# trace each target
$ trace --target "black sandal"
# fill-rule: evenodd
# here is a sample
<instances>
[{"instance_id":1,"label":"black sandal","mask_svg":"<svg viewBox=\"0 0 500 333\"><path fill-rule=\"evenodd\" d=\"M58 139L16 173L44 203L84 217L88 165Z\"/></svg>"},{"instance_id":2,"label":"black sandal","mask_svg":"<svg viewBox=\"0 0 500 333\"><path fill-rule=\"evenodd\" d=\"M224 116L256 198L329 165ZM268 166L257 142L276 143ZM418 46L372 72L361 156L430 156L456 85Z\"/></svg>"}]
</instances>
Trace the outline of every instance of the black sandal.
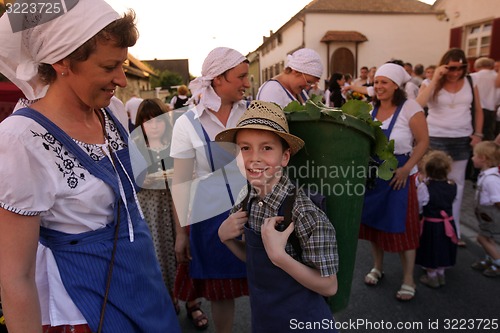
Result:
<instances>
[{"instance_id":1,"label":"black sandal","mask_svg":"<svg viewBox=\"0 0 500 333\"><path fill-rule=\"evenodd\" d=\"M191 306L188 305L188 301L185 304L188 320L189 318L193 325L197 330L206 330L208 327L208 318L201 308L200 309L201 302L198 302ZM202 314L195 317L194 318L193 314L198 311ZM206 320L206 324L201 324L202 320Z\"/></svg>"}]
</instances>

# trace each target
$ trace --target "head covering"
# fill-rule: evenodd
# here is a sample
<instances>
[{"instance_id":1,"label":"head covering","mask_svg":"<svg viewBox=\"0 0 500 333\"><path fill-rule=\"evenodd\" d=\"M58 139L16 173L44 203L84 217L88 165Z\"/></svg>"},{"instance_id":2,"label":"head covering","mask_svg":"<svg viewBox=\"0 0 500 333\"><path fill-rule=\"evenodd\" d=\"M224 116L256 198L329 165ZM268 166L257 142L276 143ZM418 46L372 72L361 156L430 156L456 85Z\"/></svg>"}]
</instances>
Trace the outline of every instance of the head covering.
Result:
<instances>
[{"instance_id":1,"label":"head covering","mask_svg":"<svg viewBox=\"0 0 500 333\"><path fill-rule=\"evenodd\" d=\"M201 95L200 104L216 112L219 110L221 103L221 99L214 90L211 85L213 79L218 76L247 60L241 53L233 49L225 47L217 47L210 52L205 59L202 66L201 76L191 81L188 85L194 99Z\"/></svg>"},{"instance_id":2,"label":"head covering","mask_svg":"<svg viewBox=\"0 0 500 333\"><path fill-rule=\"evenodd\" d=\"M380 76L384 76L390 79L399 86L401 86L405 83L411 79L411 77L402 66L396 64L390 63L386 63L379 67L375 73L375 77Z\"/></svg>"},{"instance_id":3,"label":"head covering","mask_svg":"<svg viewBox=\"0 0 500 333\"><path fill-rule=\"evenodd\" d=\"M299 72L313 76L317 78L321 78L323 71L323 66L321 62L321 58L317 52L311 49L307 48L303 48L296 51L292 54L287 56L287 63L286 67L289 67Z\"/></svg>"},{"instance_id":4,"label":"head covering","mask_svg":"<svg viewBox=\"0 0 500 333\"><path fill-rule=\"evenodd\" d=\"M291 150L292 156L304 146L304 141L298 137L290 134L287 121L283 111L276 103L255 100L251 102L248 108L238 122L235 128L228 129L221 132L216 136L216 141L231 142L235 142L236 133L241 129L254 129L270 131L276 134L285 140L288 144Z\"/></svg>"},{"instance_id":5,"label":"head covering","mask_svg":"<svg viewBox=\"0 0 500 333\"><path fill-rule=\"evenodd\" d=\"M65 58L106 26L120 17L118 13L108 4L103 0L79 0L73 7L69 6L60 9L67 12L52 19L43 15L55 16L53 14L41 12L12 16L5 14L0 19L0 71L23 91L27 99L34 100L44 96L48 86L41 81L38 75L38 67L40 63L53 64ZM32 27L17 32L19 24L17 24L20 19L30 23ZM66 4L71 2L66 0ZM36 22L46 22L37 24Z\"/></svg>"}]
</instances>

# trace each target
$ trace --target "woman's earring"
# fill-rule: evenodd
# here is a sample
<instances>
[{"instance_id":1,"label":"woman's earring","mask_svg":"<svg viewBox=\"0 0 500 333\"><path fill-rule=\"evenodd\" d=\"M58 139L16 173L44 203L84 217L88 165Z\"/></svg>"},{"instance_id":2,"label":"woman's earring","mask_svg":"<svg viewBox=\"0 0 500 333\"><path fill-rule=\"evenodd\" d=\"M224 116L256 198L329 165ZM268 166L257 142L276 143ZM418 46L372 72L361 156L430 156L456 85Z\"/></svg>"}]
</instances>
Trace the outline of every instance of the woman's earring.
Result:
<instances>
[{"instance_id":1,"label":"woman's earring","mask_svg":"<svg viewBox=\"0 0 500 333\"><path fill-rule=\"evenodd\" d=\"M67 74L65 72L61 72L61 76L65 76Z\"/></svg>"}]
</instances>

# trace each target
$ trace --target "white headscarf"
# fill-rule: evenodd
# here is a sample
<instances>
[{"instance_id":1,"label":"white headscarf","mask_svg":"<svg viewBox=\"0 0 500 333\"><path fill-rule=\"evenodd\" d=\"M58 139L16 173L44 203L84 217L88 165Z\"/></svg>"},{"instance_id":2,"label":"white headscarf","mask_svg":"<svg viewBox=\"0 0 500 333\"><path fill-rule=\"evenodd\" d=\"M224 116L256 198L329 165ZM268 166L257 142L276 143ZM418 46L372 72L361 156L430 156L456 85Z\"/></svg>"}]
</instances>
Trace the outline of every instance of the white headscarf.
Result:
<instances>
[{"instance_id":1,"label":"white headscarf","mask_svg":"<svg viewBox=\"0 0 500 333\"><path fill-rule=\"evenodd\" d=\"M68 12L45 23L14 33L8 15L4 14L0 19L0 71L23 91L27 99L33 100L43 97L49 87L41 81L38 75L38 65L42 63L53 64L65 58L106 26L120 17L118 13L108 4L103 0L80 0L71 8L60 8ZM40 18L44 23L44 13L37 13L35 18L33 14L26 14L23 18L17 13L15 19L31 20Z\"/></svg>"},{"instance_id":2,"label":"white headscarf","mask_svg":"<svg viewBox=\"0 0 500 333\"><path fill-rule=\"evenodd\" d=\"M323 67L320 56L315 50L307 48L303 48L296 51L292 54L287 56L287 63L286 67L289 67L299 72L313 76L317 78L321 78L323 71Z\"/></svg>"},{"instance_id":3,"label":"white headscarf","mask_svg":"<svg viewBox=\"0 0 500 333\"><path fill-rule=\"evenodd\" d=\"M379 67L375 73L375 77L379 76L383 76L388 78L401 87L405 83L411 79L411 77L402 66L392 63L386 63Z\"/></svg>"},{"instance_id":4,"label":"white headscarf","mask_svg":"<svg viewBox=\"0 0 500 333\"><path fill-rule=\"evenodd\" d=\"M221 100L211 85L212 80L219 75L247 60L241 53L233 49L225 47L217 47L210 52L205 59L202 67L201 76L195 79L189 83L189 88L192 93L194 99L201 95L200 103L213 111L217 112L221 105Z\"/></svg>"}]
</instances>

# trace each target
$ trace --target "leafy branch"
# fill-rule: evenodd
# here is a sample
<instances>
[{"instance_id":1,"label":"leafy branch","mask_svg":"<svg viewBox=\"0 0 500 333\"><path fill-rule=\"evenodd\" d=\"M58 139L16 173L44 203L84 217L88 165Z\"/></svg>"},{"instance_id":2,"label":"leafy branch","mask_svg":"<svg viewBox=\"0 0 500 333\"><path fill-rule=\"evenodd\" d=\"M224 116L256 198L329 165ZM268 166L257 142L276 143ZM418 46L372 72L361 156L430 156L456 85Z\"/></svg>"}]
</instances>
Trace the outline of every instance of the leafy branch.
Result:
<instances>
[{"instance_id":1,"label":"leafy branch","mask_svg":"<svg viewBox=\"0 0 500 333\"><path fill-rule=\"evenodd\" d=\"M372 109L372 105L366 102L358 100L349 100L339 109L328 107L321 102L321 96L314 96L303 105L296 101L289 103L284 109L285 113L294 115L294 120L320 120L322 113L341 122L345 121L349 115L364 122L372 128L375 140L373 148L373 154L376 155L381 162L378 167L378 177L385 180L391 179L398 163L394 155L394 140L388 140L381 128L382 123L378 121L373 120L370 113Z\"/></svg>"}]
</instances>

